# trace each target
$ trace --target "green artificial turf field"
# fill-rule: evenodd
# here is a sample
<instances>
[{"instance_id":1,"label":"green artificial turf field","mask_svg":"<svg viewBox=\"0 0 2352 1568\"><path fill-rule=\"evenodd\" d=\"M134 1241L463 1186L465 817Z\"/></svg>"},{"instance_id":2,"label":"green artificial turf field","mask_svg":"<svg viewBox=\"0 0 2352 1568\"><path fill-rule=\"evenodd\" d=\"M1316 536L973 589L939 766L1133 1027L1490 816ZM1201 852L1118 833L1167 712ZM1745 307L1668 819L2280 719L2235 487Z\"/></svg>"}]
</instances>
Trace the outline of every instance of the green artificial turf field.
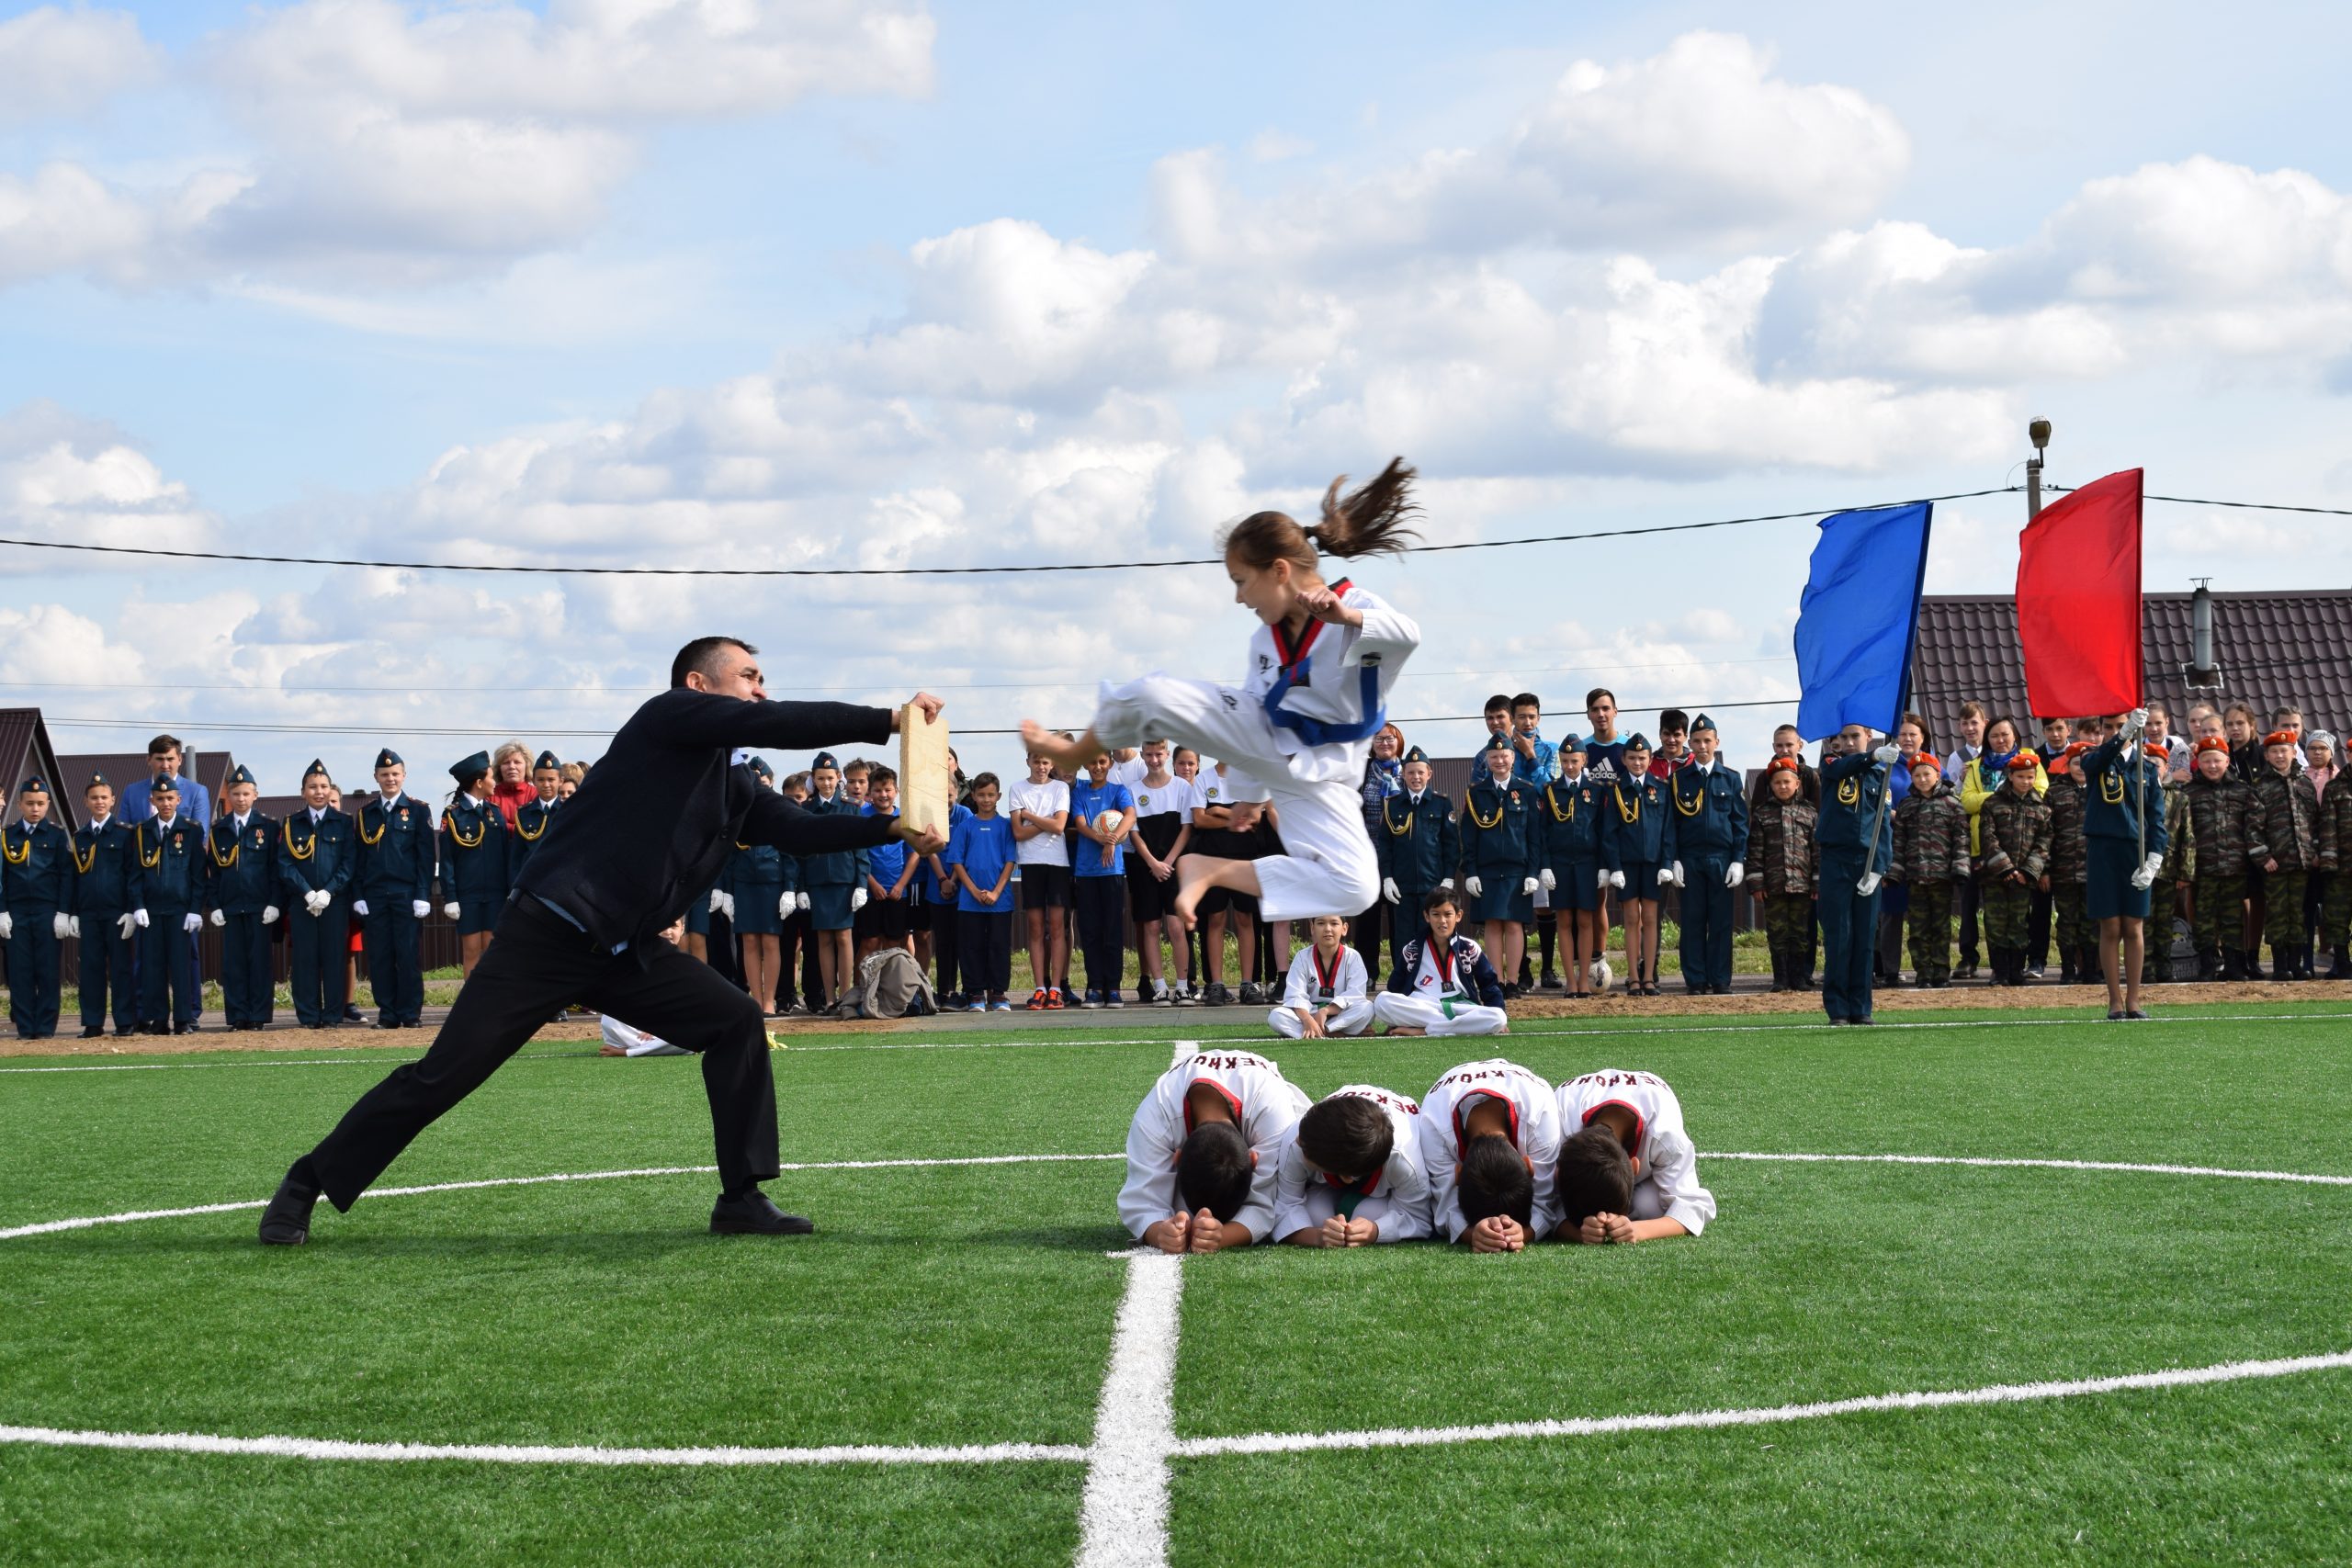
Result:
<instances>
[{"instance_id":1,"label":"green artificial turf field","mask_svg":"<svg viewBox=\"0 0 2352 1568\"><path fill-rule=\"evenodd\" d=\"M1457 1061L1502 1053L1556 1081L1602 1066L1651 1068L1676 1086L1722 1215L1701 1239L1482 1258L1430 1244L1338 1255L1274 1247L1183 1263L1130 1262L1112 1213L1121 1166L1115 1156L1135 1104L1189 1032L1130 1015L1073 1030L802 1038L775 1056L786 1158L807 1164L769 1189L820 1225L808 1240L707 1237L709 1128L692 1062L599 1060L583 1046L535 1045L393 1166L387 1189L616 1171L638 1174L373 1196L290 1252L254 1245L255 1213L284 1166L405 1051L0 1063L0 1234L72 1218L247 1201L238 1209L0 1236L0 1562L2344 1562L2352 1551L2352 1015L2236 1006L2125 1026L2016 1011L1911 1015L1864 1032L1777 1018L1535 1024L1509 1040L1263 1043L1310 1093L1370 1080L1415 1095ZM55 1434L182 1434L492 1450L424 1460L68 1447ZM1709 1154L1861 1155L2189 1166L2341 1178L2335 1183L2033 1166L1706 1158ZM1463 1427L1619 1418L1633 1422L1498 1438ZM2215 1381L2160 1387L2152 1374L2217 1367ZM1780 1407L1860 1399L1883 1406L1812 1415ZM1961 1393L1962 1404L1883 1408L1917 1393ZM2120 1389L2032 1388L2120 1377Z\"/></svg>"}]
</instances>

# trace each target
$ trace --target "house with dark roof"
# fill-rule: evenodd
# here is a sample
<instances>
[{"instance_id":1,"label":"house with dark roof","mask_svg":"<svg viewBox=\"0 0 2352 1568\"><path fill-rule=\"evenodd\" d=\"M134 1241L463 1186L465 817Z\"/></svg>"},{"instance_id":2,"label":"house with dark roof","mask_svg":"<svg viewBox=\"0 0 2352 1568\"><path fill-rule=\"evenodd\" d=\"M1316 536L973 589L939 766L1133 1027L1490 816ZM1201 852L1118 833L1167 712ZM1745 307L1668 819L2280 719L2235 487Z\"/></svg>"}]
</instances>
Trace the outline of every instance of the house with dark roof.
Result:
<instances>
[{"instance_id":1,"label":"house with dark roof","mask_svg":"<svg viewBox=\"0 0 2352 1568\"><path fill-rule=\"evenodd\" d=\"M2267 723L2274 707L2300 706L2306 730L2323 728L2342 735L2352 723L2352 588L2209 593L2212 665L2196 671L2195 592L2145 593L2143 600L2143 643L2149 697L2165 703L2177 733L2184 731L2187 708L2200 699L2219 707L2244 701ZM1928 720L1937 747L1948 750L1957 736L1957 712L1964 700L1981 700L1994 715L2028 716L2028 703L2013 595L1932 595L1922 598L1913 677L1913 708Z\"/></svg>"},{"instance_id":2,"label":"house with dark roof","mask_svg":"<svg viewBox=\"0 0 2352 1568\"><path fill-rule=\"evenodd\" d=\"M67 770L67 760L57 757L39 707L0 709L0 790L6 790L6 810L0 810L0 826L17 820L17 786L30 777L40 777L51 786L52 818L72 831L81 824L80 785Z\"/></svg>"},{"instance_id":3,"label":"house with dark roof","mask_svg":"<svg viewBox=\"0 0 2352 1568\"><path fill-rule=\"evenodd\" d=\"M151 776L145 751L125 753L79 753L62 756L57 761L70 781L78 816L81 791L93 774L104 774L115 790L119 800L127 786ZM201 784L208 792L216 813L222 809L227 778L236 764L230 751L204 752L183 747L182 775Z\"/></svg>"}]
</instances>

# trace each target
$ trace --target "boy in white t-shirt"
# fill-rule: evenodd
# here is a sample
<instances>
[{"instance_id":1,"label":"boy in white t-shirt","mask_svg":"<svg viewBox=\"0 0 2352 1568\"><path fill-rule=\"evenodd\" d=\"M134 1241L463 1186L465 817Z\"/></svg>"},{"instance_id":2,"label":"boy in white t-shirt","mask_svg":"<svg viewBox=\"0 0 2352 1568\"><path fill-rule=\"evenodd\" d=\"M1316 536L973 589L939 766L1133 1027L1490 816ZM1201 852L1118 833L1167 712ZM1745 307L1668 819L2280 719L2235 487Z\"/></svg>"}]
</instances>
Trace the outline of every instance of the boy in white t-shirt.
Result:
<instances>
[{"instance_id":1,"label":"boy in white t-shirt","mask_svg":"<svg viewBox=\"0 0 2352 1568\"><path fill-rule=\"evenodd\" d=\"M1123 780L1114 762L1112 778L1126 784L1134 799L1136 824L1126 846L1130 853L1125 873L1129 909L1140 965L1139 999L1150 1005L1172 1006L1190 990L1191 964L1184 926L1172 910L1176 863L1192 839L1192 812L1198 797L1191 782L1171 771L1170 744L1155 738L1142 743L1138 771ZM1160 938L1170 942L1179 979L1172 988L1164 977Z\"/></svg>"},{"instance_id":2,"label":"boy in white t-shirt","mask_svg":"<svg viewBox=\"0 0 2352 1568\"><path fill-rule=\"evenodd\" d=\"M1035 991L1026 1005L1030 1010L1061 1010L1067 999L1054 981L1068 965L1069 912L1072 903L1069 850L1066 839L1070 787L1054 777L1051 760L1034 751L1028 755L1028 780L1013 785L1005 799L1005 813L1012 827Z\"/></svg>"},{"instance_id":3,"label":"boy in white t-shirt","mask_svg":"<svg viewBox=\"0 0 2352 1568\"><path fill-rule=\"evenodd\" d=\"M1289 970L1282 1003L1271 1011L1268 1021L1276 1033L1291 1039L1361 1035L1369 1032L1374 1017L1366 967L1361 956L1344 942L1347 920L1336 915L1317 916L1310 923L1312 944L1298 954Z\"/></svg>"},{"instance_id":4,"label":"boy in white t-shirt","mask_svg":"<svg viewBox=\"0 0 2352 1568\"><path fill-rule=\"evenodd\" d=\"M1128 1138L1126 1177L1118 1198L1119 1219L1142 1244L1170 1253L1205 1253L1247 1247L1272 1235L1278 1158L1309 1100L1271 1060L1249 1052L1204 1050L1175 1064L1155 1084L1135 1113Z\"/></svg>"},{"instance_id":5,"label":"boy in white t-shirt","mask_svg":"<svg viewBox=\"0 0 2352 1568\"><path fill-rule=\"evenodd\" d=\"M1452 1240L1467 1239L1475 1252L1519 1251L1534 1239L1552 1234L1561 1223L1555 1174L1561 1142L1558 1102L1549 1083L1515 1063L1492 1059L1462 1065L1443 1075L1423 1099L1418 1124L1420 1162L1429 1180L1431 1223Z\"/></svg>"},{"instance_id":6,"label":"boy in white t-shirt","mask_svg":"<svg viewBox=\"0 0 2352 1568\"><path fill-rule=\"evenodd\" d=\"M1648 1072L1611 1069L1589 1073L1560 1087L1557 1096L1562 1139L1557 1168L1561 1240L1623 1244L1701 1233L1717 1212L1713 1195L1697 1179L1695 1146L1685 1130L1679 1099L1663 1079Z\"/></svg>"},{"instance_id":7,"label":"boy in white t-shirt","mask_svg":"<svg viewBox=\"0 0 2352 1568\"><path fill-rule=\"evenodd\" d=\"M1317 1102L1302 1116L1279 1164L1273 1235L1287 1245L1347 1247L1421 1238L1430 1235L1428 1182L1419 1164L1418 1124L1419 1108L1410 1100L1374 1086L1351 1085Z\"/></svg>"}]
</instances>

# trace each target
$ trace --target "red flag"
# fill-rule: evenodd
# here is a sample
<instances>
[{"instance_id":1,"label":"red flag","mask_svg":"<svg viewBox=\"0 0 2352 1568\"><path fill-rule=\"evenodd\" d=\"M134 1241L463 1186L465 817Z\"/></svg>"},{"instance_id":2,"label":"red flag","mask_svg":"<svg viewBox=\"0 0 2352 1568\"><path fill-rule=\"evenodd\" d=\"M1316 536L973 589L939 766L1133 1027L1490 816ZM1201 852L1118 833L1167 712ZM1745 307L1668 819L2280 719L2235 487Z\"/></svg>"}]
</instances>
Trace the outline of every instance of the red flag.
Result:
<instances>
[{"instance_id":1,"label":"red flag","mask_svg":"<svg viewBox=\"0 0 2352 1568\"><path fill-rule=\"evenodd\" d=\"M2046 506L2022 534L2016 594L2020 645L2031 713L2039 716L2116 714L2136 708L2144 698L2141 551L2143 469L2108 475Z\"/></svg>"}]
</instances>

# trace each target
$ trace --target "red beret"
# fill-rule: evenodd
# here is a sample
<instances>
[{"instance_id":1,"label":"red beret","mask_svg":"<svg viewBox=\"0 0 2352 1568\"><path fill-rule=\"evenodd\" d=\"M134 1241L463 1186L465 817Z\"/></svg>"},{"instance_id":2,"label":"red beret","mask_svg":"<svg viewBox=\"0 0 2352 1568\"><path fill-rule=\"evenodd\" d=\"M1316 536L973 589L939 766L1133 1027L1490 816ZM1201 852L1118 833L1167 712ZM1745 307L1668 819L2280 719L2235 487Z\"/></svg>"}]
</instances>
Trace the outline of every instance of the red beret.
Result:
<instances>
[{"instance_id":1,"label":"red beret","mask_svg":"<svg viewBox=\"0 0 2352 1568\"><path fill-rule=\"evenodd\" d=\"M1768 763L1766 772L1785 771L1795 773L1800 771L1801 763L1799 759L1792 757L1775 757Z\"/></svg>"},{"instance_id":2,"label":"red beret","mask_svg":"<svg viewBox=\"0 0 2352 1568\"><path fill-rule=\"evenodd\" d=\"M2285 730L2276 730L2267 735L2263 742L2266 747L2277 745L2294 746L2300 744L2298 735L2293 732Z\"/></svg>"},{"instance_id":3,"label":"red beret","mask_svg":"<svg viewBox=\"0 0 2352 1568\"><path fill-rule=\"evenodd\" d=\"M2226 754L2230 749L2229 741L2222 736L2208 736L2197 741L2194 749L2197 753L2201 753L2211 750L2218 750Z\"/></svg>"},{"instance_id":4,"label":"red beret","mask_svg":"<svg viewBox=\"0 0 2352 1568\"><path fill-rule=\"evenodd\" d=\"M2039 767L2039 760L2030 751L2021 750L2012 755L2007 765L2007 771L2012 773L2021 772L2032 773Z\"/></svg>"}]
</instances>

